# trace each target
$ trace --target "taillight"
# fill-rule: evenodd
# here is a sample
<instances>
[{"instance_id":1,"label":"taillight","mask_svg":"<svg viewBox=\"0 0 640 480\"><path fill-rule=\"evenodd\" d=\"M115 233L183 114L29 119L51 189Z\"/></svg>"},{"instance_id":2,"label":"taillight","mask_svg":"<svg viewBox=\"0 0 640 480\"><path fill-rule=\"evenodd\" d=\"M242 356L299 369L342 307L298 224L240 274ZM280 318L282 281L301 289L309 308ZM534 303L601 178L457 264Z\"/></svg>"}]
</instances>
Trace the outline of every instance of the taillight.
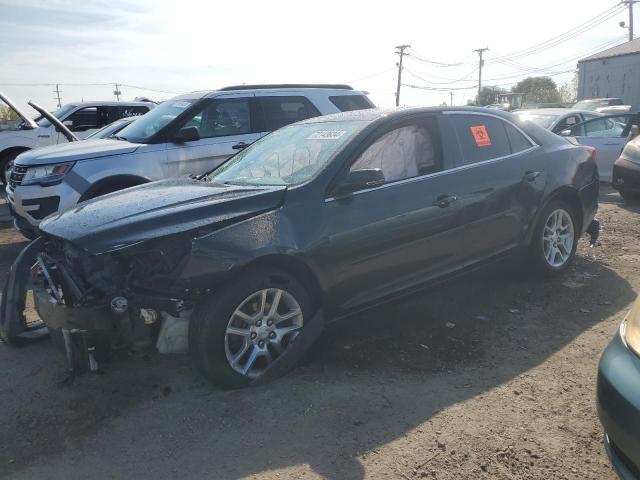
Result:
<instances>
[{"instance_id":1,"label":"taillight","mask_svg":"<svg viewBox=\"0 0 640 480\"><path fill-rule=\"evenodd\" d=\"M583 146L583 147L587 152L589 155L588 160L594 163L595 164L596 162L597 152L595 148L590 146Z\"/></svg>"}]
</instances>

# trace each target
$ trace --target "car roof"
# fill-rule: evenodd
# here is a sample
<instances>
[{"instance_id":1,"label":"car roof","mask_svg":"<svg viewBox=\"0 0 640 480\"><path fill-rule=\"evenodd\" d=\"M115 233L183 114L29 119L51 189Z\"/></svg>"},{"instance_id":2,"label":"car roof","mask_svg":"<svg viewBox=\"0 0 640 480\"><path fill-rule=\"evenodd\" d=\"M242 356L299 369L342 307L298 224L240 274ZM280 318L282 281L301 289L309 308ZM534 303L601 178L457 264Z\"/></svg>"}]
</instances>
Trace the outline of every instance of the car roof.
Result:
<instances>
[{"instance_id":1,"label":"car roof","mask_svg":"<svg viewBox=\"0 0 640 480\"><path fill-rule=\"evenodd\" d=\"M151 102L131 101L91 101L87 102L74 102L63 105L66 106L84 107L101 106L145 106L156 105Z\"/></svg>"},{"instance_id":2,"label":"car roof","mask_svg":"<svg viewBox=\"0 0 640 480\"><path fill-rule=\"evenodd\" d=\"M596 115L597 117L597 112L586 110L579 109L557 108L543 108L541 109L528 109L518 110L512 113L517 114L523 114L521 113L543 115L547 114L554 115L559 115L580 113L592 115Z\"/></svg>"},{"instance_id":3,"label":"car roof","mask_svg":"<svg viewBox=\"0 0 640 480\"><path fill-rule=\"evenodd\" d=\"M261 93L268 92L290 92L313 91L320 91L336 95L366 95L364 91L354 90L350 85L336 84L264 84L262 85L245 85L229 86L214 90L206 90L190 92L173 97L173 99L198 99L208 97L214 97L218 95L236 92L257 92Z\"/></svg>"},{"instance_id":4,"label":"car roof","mask_svg":"<svg viewBox=\"0 0 640 480\"><path fill-rule=\"evenodd\" d=\"M320 117L314 117L297 123L319 123L327 121L348 121L352 120L371 121L386 117L397 117L412 116L416 114L425 113L459 112L464 113L479 113L492 116L499 116L509 121L513 121L513 117L511 113L495 109L490 109L482 107L400 107L396 108L378 108L348 111L327 115Z\"/></svg>"}]
</instances>

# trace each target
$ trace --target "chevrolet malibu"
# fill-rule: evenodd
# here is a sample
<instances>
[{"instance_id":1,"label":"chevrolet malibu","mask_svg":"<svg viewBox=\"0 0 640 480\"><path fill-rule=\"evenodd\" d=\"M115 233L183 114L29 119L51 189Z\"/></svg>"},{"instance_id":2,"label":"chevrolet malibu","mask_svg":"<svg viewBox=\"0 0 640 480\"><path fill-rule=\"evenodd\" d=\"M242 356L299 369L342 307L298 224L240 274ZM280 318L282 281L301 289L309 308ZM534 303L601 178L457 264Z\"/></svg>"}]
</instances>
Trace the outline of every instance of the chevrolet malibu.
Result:
<instances>
[{"instance_id":1,"label":"chevrolet malibu","mask_svg":"<svg viewBox=\"0 0 640 480\"><path fill-rule=\"evenodd\" d=\"M68 359L94 362L98 351L156 345L160 351L179 337L166 333L182 320L189 351L200 371L214 382L229 388L270 380L291 368L322 330L325 320L333 320L517 252L525 252L533 268L547 275L561 274L573 260L580 235L595 225L599 179L592 148L572 144L530 122L524 122L509 113L473 108L415 108L350 112L306 120L271 133L205 176L155 182L107 195L45 220L41 225L42 235L23 251L14 264L2 297L0 324L4 338L16 340L30 333L23 314L27 288L33 288L37 311L54 338L62 338Z\"/></svg>"}]
</instances>

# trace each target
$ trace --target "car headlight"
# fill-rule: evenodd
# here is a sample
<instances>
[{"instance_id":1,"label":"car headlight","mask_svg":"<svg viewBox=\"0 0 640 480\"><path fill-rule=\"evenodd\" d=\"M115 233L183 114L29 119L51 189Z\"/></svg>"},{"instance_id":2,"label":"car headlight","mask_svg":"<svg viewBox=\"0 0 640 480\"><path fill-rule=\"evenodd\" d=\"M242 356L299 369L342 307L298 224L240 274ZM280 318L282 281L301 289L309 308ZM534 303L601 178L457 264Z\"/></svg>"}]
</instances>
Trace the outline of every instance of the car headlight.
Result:
<instances>
[{"instance_id":1,"label":"car headlight","mask_svg":"<svg viewBox=\"0 0 640 480\"><path fill-rule=\"evenodd\" d=\"M60 182L65 175L70 171L74 164L73 161L69 163L63 163L48 165L29 167L24 176L21 183L22 185L37 184L54 184Z\"/></svg>"},{"instance_id":2,"label":"car headlight","mask_svg":"<svg viewBox=\"0 0 640 480\"><path fill-rule=\"evenodd\" d=\"M625 341L629 348L639 355L640 355L640 298L634 304L623 323L621 332Z\"/></svg>"}]
</instances>

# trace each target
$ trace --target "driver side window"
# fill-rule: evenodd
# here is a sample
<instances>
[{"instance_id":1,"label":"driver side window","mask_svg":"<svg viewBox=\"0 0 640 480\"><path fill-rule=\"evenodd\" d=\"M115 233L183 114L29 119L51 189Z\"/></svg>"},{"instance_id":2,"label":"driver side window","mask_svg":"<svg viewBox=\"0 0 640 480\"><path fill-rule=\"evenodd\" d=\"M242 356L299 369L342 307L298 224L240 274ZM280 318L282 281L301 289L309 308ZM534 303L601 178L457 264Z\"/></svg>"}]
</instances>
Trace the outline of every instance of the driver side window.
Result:
<instances>
[{"instance_id":1,"label":"driver side window","mask_svg":"<svg viewBox=\"0 0 640 480\"><path fill-rule=\"evenodd\" d=\"M587 137L616 138L622 136L626 125L626 119L623 117L614 117L610 118L605 118L597 119L584 123L584 135Z\"/></svg>"},{"instance_id":2,"label":"driver side window","mask_svg":"<svg viewBox=\"0 0 640 480\"><path fill-rule=\"evenodd\" d=\"M368 147L352 165L350 171L369 169L381 169L385 178L385 183L392 182L432 173L438 170L439 161L435 141L435 133L429 122L425 122L401 127L390 131L384 134Z\"/></svg>"},{"instance_id":3,"label":"driver side window","mask_svg":"<svg viewBox=\"0 0 640 480\"><path fill-rule=\"evenodd\" d=\"M203 109L196 112L195 115L185 122L183 127L197 127L201 139L226 136L246 134L251 133L249 98L230 98L232 99L217 100L207 103Z\"/></svg>"}]
</instances>

